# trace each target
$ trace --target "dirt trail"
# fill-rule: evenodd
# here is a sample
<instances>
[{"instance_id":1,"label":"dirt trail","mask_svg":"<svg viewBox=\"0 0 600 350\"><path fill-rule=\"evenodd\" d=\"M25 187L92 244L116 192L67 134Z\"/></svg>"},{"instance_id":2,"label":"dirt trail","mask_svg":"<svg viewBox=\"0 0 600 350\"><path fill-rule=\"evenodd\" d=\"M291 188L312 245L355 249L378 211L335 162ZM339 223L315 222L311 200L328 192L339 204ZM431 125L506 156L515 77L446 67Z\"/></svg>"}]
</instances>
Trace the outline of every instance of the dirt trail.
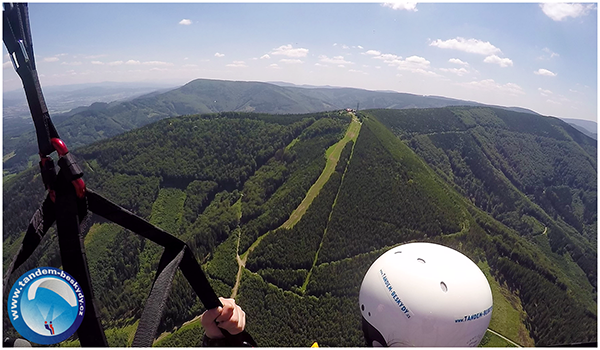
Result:
<instances>
[{"instance_id":1,"label":"dirt trail","mask_svg":"<svg viewBox=\"0 0 600 350\"><path fill-rule=\"evenodd\" d=\"M335 170L337 163L346 144L351 140L356 140L361 124L354 114L353 118L348 128L344 137L337 143L329 149L326 166L317 180L311 187L303 200L299 205L292 213L287 221L282 224L279 228L266 233L255 241L242 256L243 258L239 256L239 242L241 237L238 237L238 244L236 257L238 264L238 271L235 284L232 290L231 298L236 298L239 288L242 272L247 260L248 256L266 235L280 228L291 228L299 221L318 194L323 186L328 180Z\"/></svg>"}]
</instances>

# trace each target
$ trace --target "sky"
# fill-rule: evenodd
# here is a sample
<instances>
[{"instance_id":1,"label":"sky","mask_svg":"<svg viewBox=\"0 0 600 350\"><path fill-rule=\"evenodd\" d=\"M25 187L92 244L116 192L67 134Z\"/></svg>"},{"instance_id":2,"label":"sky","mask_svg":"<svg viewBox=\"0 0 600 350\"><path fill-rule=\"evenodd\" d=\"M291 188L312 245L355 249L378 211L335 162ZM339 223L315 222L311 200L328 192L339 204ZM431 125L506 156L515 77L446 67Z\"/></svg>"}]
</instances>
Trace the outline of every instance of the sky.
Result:
<instances>
[{"instance_id":1,"label":"sky","mask_svg":"<svg viewBox=\"0 0 600 350\"><path fill-rule=\"evenodd\" d=\"M544 115L597 121L597 4L521 3L396 3L304 3L298 4L210 3L95 3L31 3L29 7L31 28L38 72L42 86L106 82L142 82L181 85L198 78L337 86L441 96L498 105L528 108ZM23 88L3 48L3 88L7 91Z\"/></svg>"}]
</instances>

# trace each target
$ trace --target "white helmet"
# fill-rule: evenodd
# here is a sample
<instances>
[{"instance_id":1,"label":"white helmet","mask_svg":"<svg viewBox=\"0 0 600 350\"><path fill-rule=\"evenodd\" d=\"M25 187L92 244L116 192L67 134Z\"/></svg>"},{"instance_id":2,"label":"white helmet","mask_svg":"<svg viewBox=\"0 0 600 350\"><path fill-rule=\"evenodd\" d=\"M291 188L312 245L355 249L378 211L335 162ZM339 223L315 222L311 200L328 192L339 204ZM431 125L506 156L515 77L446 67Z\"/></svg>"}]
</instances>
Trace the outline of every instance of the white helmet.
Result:
<instances>
[{"instance_id":1,"label":"white helmet","mask_svg":"<svg viewBox=\"0 0 600 350\"><path fill-rule=\"evenodd\" d=\"M483 337L490 322L493 302L490 286L482 271L469 258L454 250L440 245L429 243L409 243L391 249L378 258L372 265L366 274L362 283L359 298L360 309L363 317L363 332L369 346L417 346L422 347L445 346L476 347Z\"/></svg>"}]
</instances>

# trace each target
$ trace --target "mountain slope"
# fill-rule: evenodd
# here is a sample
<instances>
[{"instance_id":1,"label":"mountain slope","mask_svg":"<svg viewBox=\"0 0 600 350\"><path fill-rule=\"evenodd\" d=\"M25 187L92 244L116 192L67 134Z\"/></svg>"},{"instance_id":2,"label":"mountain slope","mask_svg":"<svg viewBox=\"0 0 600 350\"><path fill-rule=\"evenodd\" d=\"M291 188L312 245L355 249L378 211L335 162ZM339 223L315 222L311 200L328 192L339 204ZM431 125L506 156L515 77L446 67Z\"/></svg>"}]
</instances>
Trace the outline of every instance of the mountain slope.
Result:
<instances>
[{"instance_id":1,"label":"mountain slope","mask_svg":"<svg viewBox=\"0 0 600 350\"><path fill-rule=\"evenodd\" d=\"M552 118L479 107L453 107L437 109L371 110L358 113L362 124L356 142L346 145L334 170L300 220L290 228L280 229L298 207L325 168L328 148L341 140L351 122L351 113L339 112L279 116L249 113L224 113L170 118L79 149L74 155L82 158L86 182L93 189L187 241L198 260L204 262L208 276L218 295L232 295L241 255L246 259L236 300L248 314L248 329L261 346L309 346L316 340L323 346L363 346L357 297L364 272L379 255L396 245L416 240L434 242L460 250L483 268L495 294L491 328L522 345L546 345L592 341L597 337L596 287L591 282L595 264L593 216L585 209L595 189L594 143L567 125ZM135 325L151 286L161 249L93 216L88 224L85 241L95 292L111 346L126 344L123 334ZM33 211L32 198L42 199L41 182L31 169L7 181L4 194L5 202L4 242L5 252L13 248ZM167 332L200 314L204 309L181 276L176 277L160 329ZM27 266L60 266L55 235L49 234ZM196 346L202 333L192 332L164 338L165 343ZM529 149L516 156L512 145L519 140ZM574 193L569 204L562 202L564 192ZM581 231L566 219L571 212ZM535 197L540 188L544 197Z\"/></svg>"},{"instance_id":2,"label":"mountain slope","mask_svg":"<svg viewBox=\"0 0 600 350\"><path fill-rule=\"evenodd\" d=\"M329 300L339 300L340 305L349 298L356 301L363 273L379 255L393 245L413 240L437 242L458 249L481 264L489 264L492 272L490 283L513 293L511 297L522 303L526 316L512 321L513 331L508 330L504 321L507 316L500 301L499 310L492 322L492 328L506 334L510 333L522 344L527 344L527 337L517 338L527 329L537 345L567 343L579 339L595 339L595 292L580 268L575 267L574 272L567 274L554 264L557 258L475 207L456 192L439 177L415 154L375 119L366 118L339 190L326 227L316 266L304 295L300 297L272 288L271 283L281 288L296 291L294 277L303 273L302 266L291 261L272 257L271 249L280 250L273 239L262 241L257 248L258 257L250 257L248 269L259 274L264 281L251 274L246 275L242 282L239 302L250 314L257 315L258 322L248 327L268 346L278 346L284 339L296 346L307 346L320 333L300 326L303 314L285 313L287 320L280 318L281 304L310 303L312 296ZM355 319L345 332L331 330L326 339L360 339L360 317L355 306L351 308L340 306L333 314L336 319ZM307 238L316 231L309 231L302 235L291 232L273 232L291 240L294 236ZM569 316L557 315L551 310L560 300L562 312L574 313ZM333 346L346 346L346 342L337 340L327 344ZM279 300L275 305L264 303L264 299ZM326 305L314 305L316 315ZM277 325L277 336L273 338L273 325ZM317 224L318 220L308 219L307 224ZM586 288L585 293L580 294L578 288ZM349 343L359 347L361 342Z\"/></svg>"},{"instance_id":3,"label":"mountain slope","mask_svg":"<svg viewBox=\"0 0 600 350\"><path fill-rule=\"evenodd\" d=\"M370 108L392 108L396 109L411 108L442 107L456 105L481 105L474 102L402 93L381 92L347 88L305 88L256 82L244 82L197 79L179 88L160 93L151 93L126 102L96 102L88 107L77 108L67 113L53 115L53 120L62 138L71 149L131 130L164 118L182 115L202 113L214 113L230 111L268 113L272 114L309 113L354 108L359 104L361 109ZM5 171L12 173L21 171L36 161L37 148L35 144L35 137L32 131L23 134L23 130L32 130L31 123L29 125L7 126L6 130L14 130L9 134L4 133L3 154L5 158L3 162Z\"/></svg>"},{"instance_id":4,"label":"mountain slope","mask_svg":"<svg viewBox=\"0 0 600 350\"><path fill-rule=\"evenodd\" d=\"M562 253L567 251L587 274L591 284L596 285L597 199L596 143L567 124L557 119L507 111L503 109L448 107L443 115L436 110L393 111L379 110L370 112L389 127L435 169L437 173L451 183L477 206L524 236L531 237L545 233L554 252Z\"/></svg>"},{"instance_id":5,"label":"mountain slope","mask_svg":"<svg viewBox=\"0 0 600 350\"><path fill-rule=\"evenodd\" d=\"M598 127L597 123L592 121L586 120L575 119L565 118L560 118L564 121L568 123L581 132L586 135L596 140L597 138Z\"/></svg>"}]
</instances>

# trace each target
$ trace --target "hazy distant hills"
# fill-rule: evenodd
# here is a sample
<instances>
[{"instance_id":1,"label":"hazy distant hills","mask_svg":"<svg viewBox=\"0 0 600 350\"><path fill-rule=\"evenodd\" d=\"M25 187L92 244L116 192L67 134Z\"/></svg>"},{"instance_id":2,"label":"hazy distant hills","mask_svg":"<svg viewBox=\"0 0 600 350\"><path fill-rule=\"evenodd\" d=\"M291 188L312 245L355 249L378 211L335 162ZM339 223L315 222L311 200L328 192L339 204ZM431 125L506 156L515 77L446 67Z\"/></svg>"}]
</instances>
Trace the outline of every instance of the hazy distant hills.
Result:
<instances>
[{"instance_id":1,"label":"hazy distant hills","mask_svg":"<svg viewBox=\"0 0 600 350\"><path fill-rule=\"evenodd\" d=\"M107 83L78 84L59 86L53 86L43 87L44 96L51 115L67 112L74 108L84 106L88 106L96 102L105 102L120 101L137 97L151 92L169 89L177 87L157 84L125 83L105 82ZM3 118L16 118L25 117L30 118L30 114L23 89L3 91Z\"/></svg>"},{"instance_id":2,"label":"hazy distant hills","mask_svg":"<svg viewBox=\"0 0 600 350\"><path fill-rule=\"evenodd\" d=\"M592 121L575 119L565 118L560 118L564 121L570 124L575 128L581 132L594 139L597 140L597 133L598 127L597 123Z\"/></svg>"},{"instance_id":3,"label":"hazy distant hills","mask_svg":"<svg viewBox=\"0 0 600 350\"><path fill-rule=\"evenodd\" d=\"M164 118L182 115L202 113L215 113L228 111L253 112L275 114L299 114L359 107L360 109L381 108L391 109L426 108L464 105L473 106L483 106L478 103L447 98L400 93L373 91L349 88L281 86L267 83L226 81L197 79L179 88L164 92L157 91L127 101L106 103L99 100L87 107L78 107L67 113L51 115L61 136L70 148L74 148L139 127ZM33 132L23 132L32 129L30 120L15 119L15 124L11 124L11 120L4 119L4 135L3 152L5 173L15 173L26 168L37 153ZM102 89L105 98L110 95L111 89L101 86L94 89ZM76 90L79 95L91 93L90 89ZM507 109L536 113L532 111L512 107Z\"/></svg>"},{"instance_id":4,"label":"hazy distant hills","mask_svg":"<svg viewBox=\"0 0 600 350\"><path fill-rule=\"evenodd\" d=\"M103 102L122 101L140 96L155 91L165 91L170 86L157 84L123 83L108 82L106 83L79 84L43 87L44 97L51 116L55 116L62 113L68 112L76 108L90 105L97 102ZM23 89L3 91L3 137L18 135L33 130L33 124L30 112Z\"/></svg>"},{"instance_id":5,"label":"hazy distant hills","mask_svg":"<svg viewBox=\"0 0 600 350\"><path fill-rule=\"evenodd\" d=\"M159 121L79 148L75 153L85 173L86 185L185 241L203 265L218 295L234 295L248 316L247 329L262 347L307 347L316 341L326 347L362 346L361 318L357 300L363 275L374 260L391 247L412 241L435 242L461 251L479 265L491 285L494 303L490 328L523 346L561 345L597 340L597 143L559 119L486 107L446 107L442 108L361 110L356 116L341 111L286 115L238 112L182 116ZM118 348L130 345L144 301L149 294L162 249L118 227L92 216L84 238L93 286L109 344ZM3 223L4 266L16 250L29 219L45 194L35 167L5 181ZM175 280L159 331L170 331L155 346L197 347L203 332L198 322L182 325L203 312L203 307L180 275ZM47 234L32 259L14 277L36 266L60 266L56 234ZM185 101L185 94L176 89L168 100L146 99L166 109L168 101ZM482 345L502 347L508 343L487 333ZM293 97L288 90L268 87L283 100ZM119 106L95 105L96 114ZM329 178L319 182L329 168ZM304 215L293 215L304 207ZM13 335L7 326L4 336Z\"/></svg>"}]
</instances>

